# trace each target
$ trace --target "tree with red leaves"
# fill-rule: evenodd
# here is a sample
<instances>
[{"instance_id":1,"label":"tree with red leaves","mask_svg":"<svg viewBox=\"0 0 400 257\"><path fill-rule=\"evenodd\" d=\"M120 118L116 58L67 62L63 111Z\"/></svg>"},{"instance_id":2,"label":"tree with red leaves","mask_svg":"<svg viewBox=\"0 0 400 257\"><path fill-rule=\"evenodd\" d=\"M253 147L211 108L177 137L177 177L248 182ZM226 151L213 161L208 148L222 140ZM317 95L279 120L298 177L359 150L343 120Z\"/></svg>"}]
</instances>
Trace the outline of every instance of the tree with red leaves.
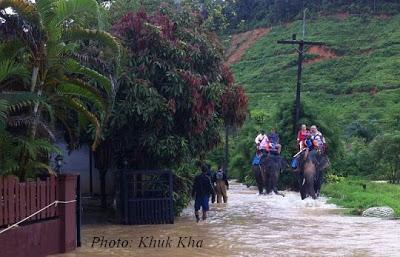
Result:
<instances>
[{"instance_id":1,"label":"tree with red leaves","mask_svg":"<svg viewBox=\"0 0 400 257\"><path fill-rule=\"evenodd\" d=\"M234 84L234 80L233 75L227 66L223 66L222 71L222 78L223 82L226 86L222 95L221 96L221 112L224 122L226 126L241 126L244 122L246 118L247 114L247 108L248 100L242 87Z\"/></svg>"},{"instance_id":2,"label":"tree with red leaves","mask_svg":"<svg viewBox=\"0 0 400 257\"><path fill-rule=\"evenodd\" d=\"M114 23L112 31L121 41L125 49L125 59L114 113L112 118L113 144L118 157L128 159L131 165L144 168L155 168L176 165L183 161L200 155L215 147L220 141L220 133L221 125L240 126L246 118L247 99L242 88L234 84L234 80L229 68L223 65L222 51L216 36L207 31L198 15L187 10L172 11L167 7L162 7L159 12L151 14L143 12L129 13Z\"/></svg>"}]
</instances>

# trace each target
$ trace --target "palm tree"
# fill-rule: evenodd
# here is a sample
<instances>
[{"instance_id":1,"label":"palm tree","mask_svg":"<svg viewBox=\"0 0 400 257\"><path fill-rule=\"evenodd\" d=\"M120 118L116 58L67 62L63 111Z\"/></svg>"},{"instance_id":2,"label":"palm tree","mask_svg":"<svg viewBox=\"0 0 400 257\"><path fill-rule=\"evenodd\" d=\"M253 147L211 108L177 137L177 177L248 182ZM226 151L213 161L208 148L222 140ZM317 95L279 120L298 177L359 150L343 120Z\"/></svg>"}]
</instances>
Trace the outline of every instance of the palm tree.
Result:
<instances>
[{"instance_id":1,"label":"palm tree","mask_svg":"<svg viewBox=\"0 0 400 257\"><path fill-rule=\"evenodd\" d=\"M119 59L120 51L119 43L109 33L96 29L85 29L86 24L99 26L98 21L99 6L95 0L39 0L36 4L22 0L0 0L0 69L0 119L8 128L19 127L10 132L18 131L18 136L26 136L29 142L39 141L42 145L47 145L42 140L54 138L53 133L54 121L61 123L68 133L71 142L73 141L77 123L92 123L94 130L94 137L92 148L95 149L101 139L101 124L107 117L111 97L114 93L113 84L110 78L110 74L105 75L86 65L77 57L76 52L80 49L82 40L99 42L103 49L109 49L115 57L111 63L116 65ZM31 151L25 147L20 149L20 158L32 159ZM19 177L24 179L28 170L29 165L24 168L19 166ZM42 152L48 152L52 147L46 147ZM7 12L6 8L12 8L13 13ZM26 129L21 131L21 126Z\"/></svg>"}]
</instances>

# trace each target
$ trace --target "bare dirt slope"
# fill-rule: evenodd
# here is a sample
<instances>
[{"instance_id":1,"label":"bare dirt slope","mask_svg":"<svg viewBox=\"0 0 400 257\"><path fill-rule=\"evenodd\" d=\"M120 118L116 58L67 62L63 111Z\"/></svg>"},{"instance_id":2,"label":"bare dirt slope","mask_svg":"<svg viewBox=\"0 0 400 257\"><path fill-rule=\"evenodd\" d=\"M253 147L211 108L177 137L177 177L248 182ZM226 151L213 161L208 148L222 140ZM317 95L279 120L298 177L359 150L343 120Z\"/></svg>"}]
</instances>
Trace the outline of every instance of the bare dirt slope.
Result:
<instances>
[{"instance_id":1,"label":"bare dirt slope","mask_svg":"<svg viewBox=\"0 0 400 257\"><path fill-rule=\"evenodd\" d=\"M316 57L306 61L304 62L309 64L329 59L337 58L337 55L332 51L328 48L324 46L312 46L306 51L308 52L306 53L318 55Z\"/></svg>"},{"instance_id":2,"label":"bare dirt slope","mask_svg":"<svg viewBox=\"0 0 400 257\"><path fill-rule=\"evenodd\" d=\"M271 30L271 28L259 28L257 29L233 35L228 50L227 48L225 54L226 60L226 64L231 65L235 63L240 61L242 57L248 49L254 45L259 39L268 34ZM310 64L321 61L329 59L337 58L337 55L333 51L328 48L324 46L311 46L306 53L318 55L316 57L305 62Z\"/></svg>"},{"instance_id":3,"label":"bare dirt slope","mask_svg":"<svg viewBox=\"0 0 400 257\"><path fill-rule=\"evenodd\" d=\"M266 35L267 33L271 31L271 29L269 28L259 28L257 29L233 35L230 43L230 47L226 50L226 63L227 65L231 65L236 62L240 61L241 58L248 48L249 49L256 42L262 37Z\"/></svg>"}]
</instances>

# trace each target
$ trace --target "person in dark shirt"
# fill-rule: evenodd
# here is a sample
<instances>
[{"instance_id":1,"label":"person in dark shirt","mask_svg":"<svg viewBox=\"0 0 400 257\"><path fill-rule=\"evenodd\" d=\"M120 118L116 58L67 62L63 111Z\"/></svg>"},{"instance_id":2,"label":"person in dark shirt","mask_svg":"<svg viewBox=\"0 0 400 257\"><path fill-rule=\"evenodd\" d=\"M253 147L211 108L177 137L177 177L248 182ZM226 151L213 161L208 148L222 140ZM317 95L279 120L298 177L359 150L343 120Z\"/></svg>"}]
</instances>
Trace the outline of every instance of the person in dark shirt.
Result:
<instances>
[{"instance_id":1,"label":"person in dark shirt","mask_svg":"<svg viewBox=\"0 0 400 257\"><path fill-rule=\"evenodd\" d=\"M281 151L281 146L279 142L279 134L277 133L275 128L273 128L268 136L268 137L270 141L270 150L272 151L276 151L279 155Z\"/></svg>"},{"instance_id":2,"label":"person in dark shirt","mask_svg":"<svg viewBox=\"0 0 400 257\"><path fill-rule=\"evenodd\" d=\"M209 171L206 165L202 164L201 169L202 173L198 175L195 177L193 186L192 195L195 199L195 206L194 204L196 220L198 223L200 219L199 216L199 211L201 207L202 209L202 218L204 221L207 217L207 212L209 209L209 199L214 190L213 189L211 181L207 173Z\"/></svg>"},{"instance_id":3,"label":"person in dark shirt","mask_svg":"<svg viewBox=\"0 0 400 257\"><path fill-rule=\"evenodd\" d=\"M216 196L215 187L214 183L217 181L214 180L215 174L216 173L212 171L211 166L210 164L206 164L208 170L207 174L211 181L211 184L213 188L213 191L211 195L211 203L214 203L216 200Z\"/></svg>"}]
</instances>

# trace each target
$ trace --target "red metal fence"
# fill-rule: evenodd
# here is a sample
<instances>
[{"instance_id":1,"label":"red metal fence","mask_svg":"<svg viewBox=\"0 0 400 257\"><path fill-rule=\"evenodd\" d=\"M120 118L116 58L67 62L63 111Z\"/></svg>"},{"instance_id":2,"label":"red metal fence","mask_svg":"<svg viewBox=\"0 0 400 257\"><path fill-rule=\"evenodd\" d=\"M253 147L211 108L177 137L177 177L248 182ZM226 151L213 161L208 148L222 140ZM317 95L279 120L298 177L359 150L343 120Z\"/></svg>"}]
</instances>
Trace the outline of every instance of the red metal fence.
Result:
<instances>
[{"instance_id":1,"label":"red metal fence","mask_svg":"<svg viewBox=\"0 0 400 257\"><path fill-rule=\"evenodd\" d=\"M48 177L44 180L37 179L36 181L30 181L22 183L19 182L17 177L14 176L0 177L0 227L2 227L13 224L19 221L52 203L57 199L58 192L57 183L55 176ZM28 220L27 222L32 221L37 221L57 217L57 208L53 205Z\"/></svg>"}]
</instances>

